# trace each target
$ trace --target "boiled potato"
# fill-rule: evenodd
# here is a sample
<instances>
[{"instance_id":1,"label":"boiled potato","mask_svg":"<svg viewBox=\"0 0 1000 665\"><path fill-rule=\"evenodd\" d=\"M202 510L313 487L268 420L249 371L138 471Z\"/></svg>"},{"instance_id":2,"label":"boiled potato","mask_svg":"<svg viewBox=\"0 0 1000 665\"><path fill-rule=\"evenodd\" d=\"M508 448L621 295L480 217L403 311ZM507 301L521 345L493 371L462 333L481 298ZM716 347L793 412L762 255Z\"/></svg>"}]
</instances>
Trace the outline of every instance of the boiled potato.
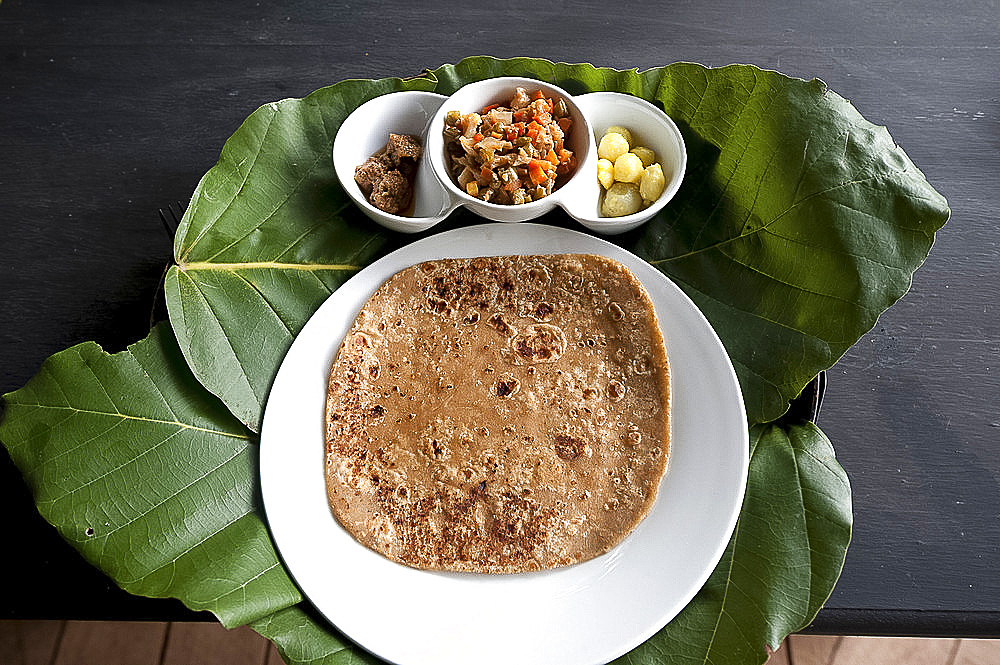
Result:
<instances>
[{"instance_id":1,"label":"boiled potato","mask_svg":"<svg viewBox=\"0 0 1000 665\"><path fill-rule=\"evenodd\" d=\"M639 186L633 183L615 182L606 192L602 203L601 214L607 217L618 217L638 212L642 206L642 197L639 191Z\"/></svg>"},{"instance_id":2,"label":"boiled potato","mask_svg":"<svg viewBox=\"0 0 1000 665\"><path fill-rule=\"evenodd\" d=\"M654 163L646 168L643 172L639 184L639 189L641 197L644 201L649 202L655 201L663 193L666 183L665 176L659 163Z\"/></svg>"},{"instance_id":3,"label":"boiled potato","mask_svg":"<svg viewBox=\"0 0 1000 665\"><path fill-rule=\"evenodd\" d=\"M631 152L639 157L644 168L648 167L656 161L655 154L653 150L647 147L641 146L632 148Z\"/></svg>"},{"instance_id":4,"label":"boiled potato","mask_svg":"<svg viewBox=\"0 0 1000 665\"><path fill-rule=\"evenodd\" d=\"M624 137L627 142L630 146L634 145L634 141L633 136L629 129L622 126L609 126L605 132L605 134L612 133L617 133Z\"/></svg>"},{"instance_id":5,"label":"boiled potato","mask_svg":"<svg viewBox=\"0 0 1000 665\"><path fill-rule=\"evenodd\" d=\"M625 137L614 132L604 134L598 146L598 157L614 162L617 158L623 154L628 153L629 149L629 144Z\"/></svg>"},{"instance_id":6,"label":"boiled potato","mask_svg":"<svg viewBox=\"0 0 1000 665\"><path fill-rule=\"evenodd\" d=\"M607 129L598 146L597 176L602 188L606 190L601 206L601 216L616 217L632 214L642 209L660 197L666 186L665 176L653 150L644 146L635 145L631 131L625 127L614 125Z\"/></svg>"},{"instance_id":7,"label":"boiled potato","mask_svg":"<svg viewBox=\"0 0 1000 665\"><path fill-rule=\"evenodd\" d=\"M617 182L634 183L638 183L643 176L644 171L641 159L636 155L630 152L626 152L618 157L614 162L614 180Z\"/></svg>"},{"instance_id":8,"label":"boiled potato","mask_svg":"<svg viewBox=\"0 0 1000 665\"><path fill-rule=\"evenodd\" d=\"M614 174L614 166L612 162L606 159L599 159L597 165L597 173L598 179L602 186L607 190L613 184L615 179Z\"/></svg>"}]
</instances>

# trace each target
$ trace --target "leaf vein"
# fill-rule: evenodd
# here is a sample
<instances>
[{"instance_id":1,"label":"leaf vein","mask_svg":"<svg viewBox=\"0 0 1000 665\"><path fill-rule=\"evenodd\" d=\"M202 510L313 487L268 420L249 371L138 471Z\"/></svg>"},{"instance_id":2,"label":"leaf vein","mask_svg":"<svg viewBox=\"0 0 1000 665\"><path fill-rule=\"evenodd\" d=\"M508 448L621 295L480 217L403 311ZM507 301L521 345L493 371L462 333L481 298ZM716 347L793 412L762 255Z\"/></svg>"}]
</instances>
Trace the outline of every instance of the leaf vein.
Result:
<instances>
[{"instance_id":1,"label":"leaf vein","mask_svg":"<svg viewBox=\"0 0 1000 665\"><path fill-rule=\"evenodd\" d=\"M273 106L269 108L270 114L261 139L257 144L253 159L242 178L241 184L224 209L209 222L205 224L181 257L182 261L189 257L194 248L205 236L214 225L230 208L243 190L261 154L268 135L270 131L277 113Z\"/></svg>"},{"instance_id":2,"label":"leaf vein","mask_svg":"<svg viewBox=\"0 0 1000 665\"><path fill-rule=\"evenodd\" d=\"M256 284L238 273L233 273L236 277L246 284L246 286L256 293L274 316L286 330L290 337L294 337L294 332L292 326L287 322L283 318L275 307Z\"/></svg>"},{"instance_id":3,"label":"leaf vein","mask_svg":"<svg viewBox=\"0 0 1000 665\"><path fill-rule=\"evenodd\" d=\"M328 158L324 153L316 156L312 164L302 174L292 187L288 189L283 197L272 210L264 218L252 225L241 235L228 244L222 247L213 254L205 259L206 262L210 262L214 259L222 254L227 250L235 246L248 237L254 232L267 223L289 200L299 188L309 175L314 172L318 164ZM232 201L223 212L216 219L217 222L232 204ZM241 186L240 191L244 188Z\"/></svg>"},{"instance_id":4,"label":"leaf vein","mask_svg":"<svg viewBox=\"0 0 1000 665\"><path fill-rule=\"evenodd\" d=\"M145 510L137 511L135 516L105 533L101 533L101 538L107 541L112 535L138 521L147 517L154 511L180 495L224 467L244 453L245 447L240 447L230 456L196 477L190 482L151 505ZM143 453L105 475L112 473L139 459L153 448ZM207 541L210 538L205 538L186 549L185 553ZM165 444L178 433L173 433L154 447ZM224 524L223 529L234 523L235 519ZM173 558L173 562L177 561L181 555ZM211 534L220 533L222 528ZM130 580L134 582L138 580Z\"/></svg>"},{"instance_id":5,"label":"leaf vein","mask_svg":"<svg viewBox=\"0 0 1000 665\"><path fill-rule=\"evenodd\" d=\"M223 334L222 337L224 339L232 358L235 358L240 368L243 379L258 404L262 402L260 394L259 396L256 388L251 382L250 377L228 334ZM226 332L222 324L222 320L214 308L211 301L201 289L201 285L189 276L187 276L206 308L210 311L212 316L224 333Z\"/></svg>"}]
</instances>

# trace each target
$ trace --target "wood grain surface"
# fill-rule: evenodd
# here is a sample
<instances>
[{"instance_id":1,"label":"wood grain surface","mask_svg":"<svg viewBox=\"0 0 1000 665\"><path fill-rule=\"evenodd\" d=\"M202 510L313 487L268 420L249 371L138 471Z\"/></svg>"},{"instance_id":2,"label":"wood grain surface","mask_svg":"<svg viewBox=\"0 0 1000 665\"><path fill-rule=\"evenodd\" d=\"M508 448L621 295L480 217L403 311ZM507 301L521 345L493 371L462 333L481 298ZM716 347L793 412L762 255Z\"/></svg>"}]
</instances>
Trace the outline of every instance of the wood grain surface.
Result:
<instances>
[{"instance_id":1,"label":"wood grain surface","mask_svg":"<svg viewBox=\"0 0 1000 665\"><path fill-rule=\"evenodd\" d=\"M273 644L246 627L228 630L215 623L172 622L168 623L42 620L30 621L0 621L0 662L11 665L105 665L109 663L143 665L282 665L283 661ZM1000 659L1000 640L941 638L884 638L795 634L788 637L768 659L765 665L995 665Z\"/></svg>"},{"instance_id":2,"label":"wood grain surface","mask_svg":"<svg viewBox=\"0 0 1000 665\"><path fill-rule=\"evenodd\" d=\"M817 630L836 631L858 616L874 617L878 632L1000 633L1000 323L1000 252L996 222L1000 203L1000 63L997 2L738 2L691 3L507 2L502 12L469 5L458 15L452 3L228 2L92 2L3 0L0 17L0 394L20 388L57 351L89 339L114 352L145 336L171 245L156 210L188 197L229 136L255 107L348 78L409 75L472 55L530 56L640 70L684 59L715 66L743 61L804 78L821 78L875 124L883 124L950 204L953 213L911 289L831 371L820 422L852 480L856 529L842 578L817 622ZM197 619L175 602L129 597L84 562L36 514L27 488L4 450L0 455L0 489L6 510L2 564L12 579L0 602L0 618Z\"/></svg>"}]
</instances>

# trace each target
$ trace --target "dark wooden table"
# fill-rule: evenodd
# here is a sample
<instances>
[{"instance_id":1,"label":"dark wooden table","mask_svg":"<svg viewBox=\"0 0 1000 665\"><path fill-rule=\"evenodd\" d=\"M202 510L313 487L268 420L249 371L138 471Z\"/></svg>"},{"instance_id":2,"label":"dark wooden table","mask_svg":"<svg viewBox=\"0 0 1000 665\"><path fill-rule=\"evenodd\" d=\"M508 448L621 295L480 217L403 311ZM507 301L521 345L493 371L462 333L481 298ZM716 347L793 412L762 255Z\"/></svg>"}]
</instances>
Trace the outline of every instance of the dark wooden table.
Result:
<instances>
[{"instance_id":1,"label":"dark wooden table","mask_svg":"<svg viewBox=\"0 0 1000 665\"><path fill-rule=\"evenodd\" d=\"M715 66L743 61L804 78L820 77L876 124L884 124L954 210L910 292L828 373L829 383L819 422L833 442L854 489L855 532L841 580L811 630L841 633L1000 636L1000 252L997 234L1000 186L1000 10L995 0L942 2L676 2L672 3L510 2L493 12L480 3L196 2L96 2L3 0L0 14L0 393L19 389L54 352L91 338L113 352L145 336L171 245L156 210L188 198L202 174L214 164L224 141L258 105L348 78L414 74L469 55L530 56L640 70L684 59ZM0 489L3 507L0 618L194 618L177 602L129 597L89 566L38 516L20 475L0 446Z\"/></svg>"}]
</instances>

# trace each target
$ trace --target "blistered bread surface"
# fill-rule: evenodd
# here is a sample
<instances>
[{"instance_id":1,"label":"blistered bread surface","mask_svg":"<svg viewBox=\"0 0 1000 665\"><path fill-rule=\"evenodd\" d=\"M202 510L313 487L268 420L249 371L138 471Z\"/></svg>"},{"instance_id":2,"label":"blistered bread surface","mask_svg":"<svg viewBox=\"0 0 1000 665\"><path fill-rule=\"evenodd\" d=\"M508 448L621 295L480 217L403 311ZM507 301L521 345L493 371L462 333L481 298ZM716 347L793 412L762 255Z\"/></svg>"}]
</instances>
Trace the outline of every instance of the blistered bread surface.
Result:
<instances>
[{"instance_id":1,"label":"blistered bread surface","mask_svg":"<svg viewBox=\"0 0 1000 665\"><path fill-rule=\"evenodd\" d=\"M399 563L423 569L512 574L573 564L601 555L622 541L650 511L668 460L670 388L666 351L651 301L639 281L620 263L597 255L542 255L438 260L419 264L395 274L367 301L341 345L330 374L326 419L326 471L328 498L335 517L359 542Z\"/></svg>"}]
</instances>

